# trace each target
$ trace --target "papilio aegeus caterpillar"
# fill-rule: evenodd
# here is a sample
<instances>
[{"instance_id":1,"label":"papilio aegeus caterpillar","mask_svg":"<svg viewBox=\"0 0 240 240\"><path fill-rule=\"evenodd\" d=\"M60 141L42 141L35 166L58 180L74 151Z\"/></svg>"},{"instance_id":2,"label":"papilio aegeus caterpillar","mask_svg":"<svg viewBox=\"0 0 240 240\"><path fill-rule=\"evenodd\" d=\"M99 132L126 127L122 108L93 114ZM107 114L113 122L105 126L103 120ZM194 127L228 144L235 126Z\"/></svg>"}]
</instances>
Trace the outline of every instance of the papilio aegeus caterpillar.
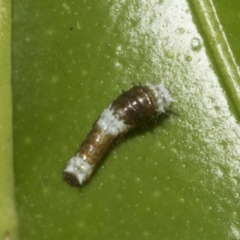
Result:
<instances>
[{"instance_id":1,"label":"papilio aegeus caterpillar","mask_svg":"<svg viewBox=\"0 0 240 240\"><path fill-rule=\"evenodd\" d=\"M85 141L81 145L75 156L69 160L63 172L64 179L71 185L81 185L88 179L98 163L110 148L118 139L121 136L136 128L144 125L152 121L167 110L173 100L169 89L165 87L162 83L157 85L147 83L146 86L134 86L129 90L124 92L106 108L103 111L100 116L95 122L91 130L88 134Z\"/></svg>"}]
</instances>

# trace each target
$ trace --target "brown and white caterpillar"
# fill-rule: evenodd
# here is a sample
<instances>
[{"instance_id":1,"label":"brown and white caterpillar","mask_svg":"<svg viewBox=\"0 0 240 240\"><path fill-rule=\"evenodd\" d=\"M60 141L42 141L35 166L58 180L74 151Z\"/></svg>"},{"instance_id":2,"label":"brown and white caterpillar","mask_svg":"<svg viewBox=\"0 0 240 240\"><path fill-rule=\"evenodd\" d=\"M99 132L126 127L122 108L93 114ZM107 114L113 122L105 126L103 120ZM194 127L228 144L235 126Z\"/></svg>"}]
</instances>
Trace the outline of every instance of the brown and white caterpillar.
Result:
<instances>
[{"instance_id":1,"label":"brown and white caterpillar","mask_svg":"<svg viewBox=\"0 0 240 240\"><path fill-rule=\"evenodd\" d=\"M98 163L113 144L117 141L119 137L138 127L142 126L152 121L167 110L173 100L169 89L165 87L162 83L157 85L147 83L146 86L134 86L129 90L124 92L106 108L103 111L100 116L95 122L91 130L88 134L85 141L81 145L75 156L69 160L63 172L64 179L71 185L81 185L88 179Z\"/></svg>"}]
</instances>

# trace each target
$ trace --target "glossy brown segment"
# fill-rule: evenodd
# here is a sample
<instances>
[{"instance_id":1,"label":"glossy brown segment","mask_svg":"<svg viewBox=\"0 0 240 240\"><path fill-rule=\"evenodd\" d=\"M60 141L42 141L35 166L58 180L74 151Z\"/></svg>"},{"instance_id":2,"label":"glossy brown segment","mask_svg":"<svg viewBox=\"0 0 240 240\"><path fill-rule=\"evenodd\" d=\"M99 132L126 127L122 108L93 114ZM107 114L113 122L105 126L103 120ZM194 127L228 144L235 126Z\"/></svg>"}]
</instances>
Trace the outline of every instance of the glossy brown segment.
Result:
<instances>
[{"instance_id":1,"label":"glossy brown segment","mask_svg":"<svg viewBox=\"0 0 240 240\"><path fill-rule=\"evenodd\" d=\"M91 165L95 166L101 159L106 153L113 144L117 141L118 137L119 136L115 136L107 134L106 134L98 127L96 123L95 122L92 129L88 134L85 141L82 143L78 151L79 156L82 158L87 160Z\"/></svg>"},{"instance_id":2,"label":"glossy brown segment","mask_svg":"<svg viewBox=\"0 0 240 240\"><path fill-rule=\"evenodd\" d=\"M116 114L118 114L120 117L125 123L126 124L131 126L131 130L132 129L136 127L139 127L151 121L155 118L157 117L156 107L156 99L155 99L151 89L150 90L148 86L134 86L129 90L122 93L117 99L113 101L112 106L112 108Z\"/></svg>"}]
</instances>

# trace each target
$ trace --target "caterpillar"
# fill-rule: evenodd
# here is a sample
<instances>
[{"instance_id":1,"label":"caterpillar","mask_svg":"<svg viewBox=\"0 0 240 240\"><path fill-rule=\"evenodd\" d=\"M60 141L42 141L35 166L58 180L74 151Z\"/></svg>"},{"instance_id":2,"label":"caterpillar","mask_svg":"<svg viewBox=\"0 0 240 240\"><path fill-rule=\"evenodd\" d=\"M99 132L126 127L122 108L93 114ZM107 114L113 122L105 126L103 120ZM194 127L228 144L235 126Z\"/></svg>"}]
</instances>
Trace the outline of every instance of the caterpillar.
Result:
<instances>
[{"instance_id":1,"label":"caterpillar","mask_svg":"<svg viewBox=\"0 0 240 240\"><path fill-rule=\"evenodd\" d=\"M170 90L165 87L163 83L156 85L148 83L144 86L134 86L127 91L125 91L106 108L103 111L99 117L94 123L92 128L88 134L85 141L81 145L75 156L69 160L63 172L63 177L69 184L77 186L78 185L83 185L88 179L99 162L110 148L119 138L135 128L140 127L152 121L167 110L168 110L173 101Z\"/></svg>"}]
</instances>

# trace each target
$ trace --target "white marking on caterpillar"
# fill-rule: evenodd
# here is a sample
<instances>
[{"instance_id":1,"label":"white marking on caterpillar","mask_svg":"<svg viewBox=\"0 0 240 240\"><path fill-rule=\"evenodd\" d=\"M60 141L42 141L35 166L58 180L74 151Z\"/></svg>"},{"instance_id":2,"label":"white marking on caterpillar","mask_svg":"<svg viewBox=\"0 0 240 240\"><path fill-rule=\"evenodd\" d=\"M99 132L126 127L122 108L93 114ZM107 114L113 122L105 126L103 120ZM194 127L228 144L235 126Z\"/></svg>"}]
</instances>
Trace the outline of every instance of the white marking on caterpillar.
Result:
<instances>
[{"instance_id":1,"label":"white marking on caterpillar","mask_svg":"<svg viewBox=\"0 0 240 240\"><path fill-rule=\"evenodd\" d=\"M68 161L68 163L63 172L64 179L72 185L82 185L88 179L98 163L109 149L117 140L119 137L136 128L144 125L150 122L166 111L174 100L172 98L169 89L165 88L162 83L157 85L147 83L147 86L134 86L129 90L123 93L106 108L104 110L99 117L88 134L85 141L81 145L75 156Z\"/></svg>"},{"instance_id":2,"label":"white marking on caterpillar","mask_svg":"<svg viewBox=\"0 0 240 240\"><path fill-rule=\"evenodd\" d=\"M123 119L120 119L120 116L116 113L114 113L114 110L110 108L112 108L111 103L102 113L100 117L97 122L98 127L107 134L114 135L112 136L117 136L119 133L124 132L128 130L128 126L125 124Z\"/></svg>"},{"instance_id":3,"label":"white marking on caterpillar","mask_svg":"<svg viewBox=\"0 0 240 240\"><path fill-rule=\"evenodd\" d=\"M66 167L64 171L73 174L77 178L76 180L81 184L90 176L93 170L93 166L87 162L87 161L80 157L79 157L77 153L76 156L72 157L69 161L67 166Z\"/></svg>"}]
</instances>

